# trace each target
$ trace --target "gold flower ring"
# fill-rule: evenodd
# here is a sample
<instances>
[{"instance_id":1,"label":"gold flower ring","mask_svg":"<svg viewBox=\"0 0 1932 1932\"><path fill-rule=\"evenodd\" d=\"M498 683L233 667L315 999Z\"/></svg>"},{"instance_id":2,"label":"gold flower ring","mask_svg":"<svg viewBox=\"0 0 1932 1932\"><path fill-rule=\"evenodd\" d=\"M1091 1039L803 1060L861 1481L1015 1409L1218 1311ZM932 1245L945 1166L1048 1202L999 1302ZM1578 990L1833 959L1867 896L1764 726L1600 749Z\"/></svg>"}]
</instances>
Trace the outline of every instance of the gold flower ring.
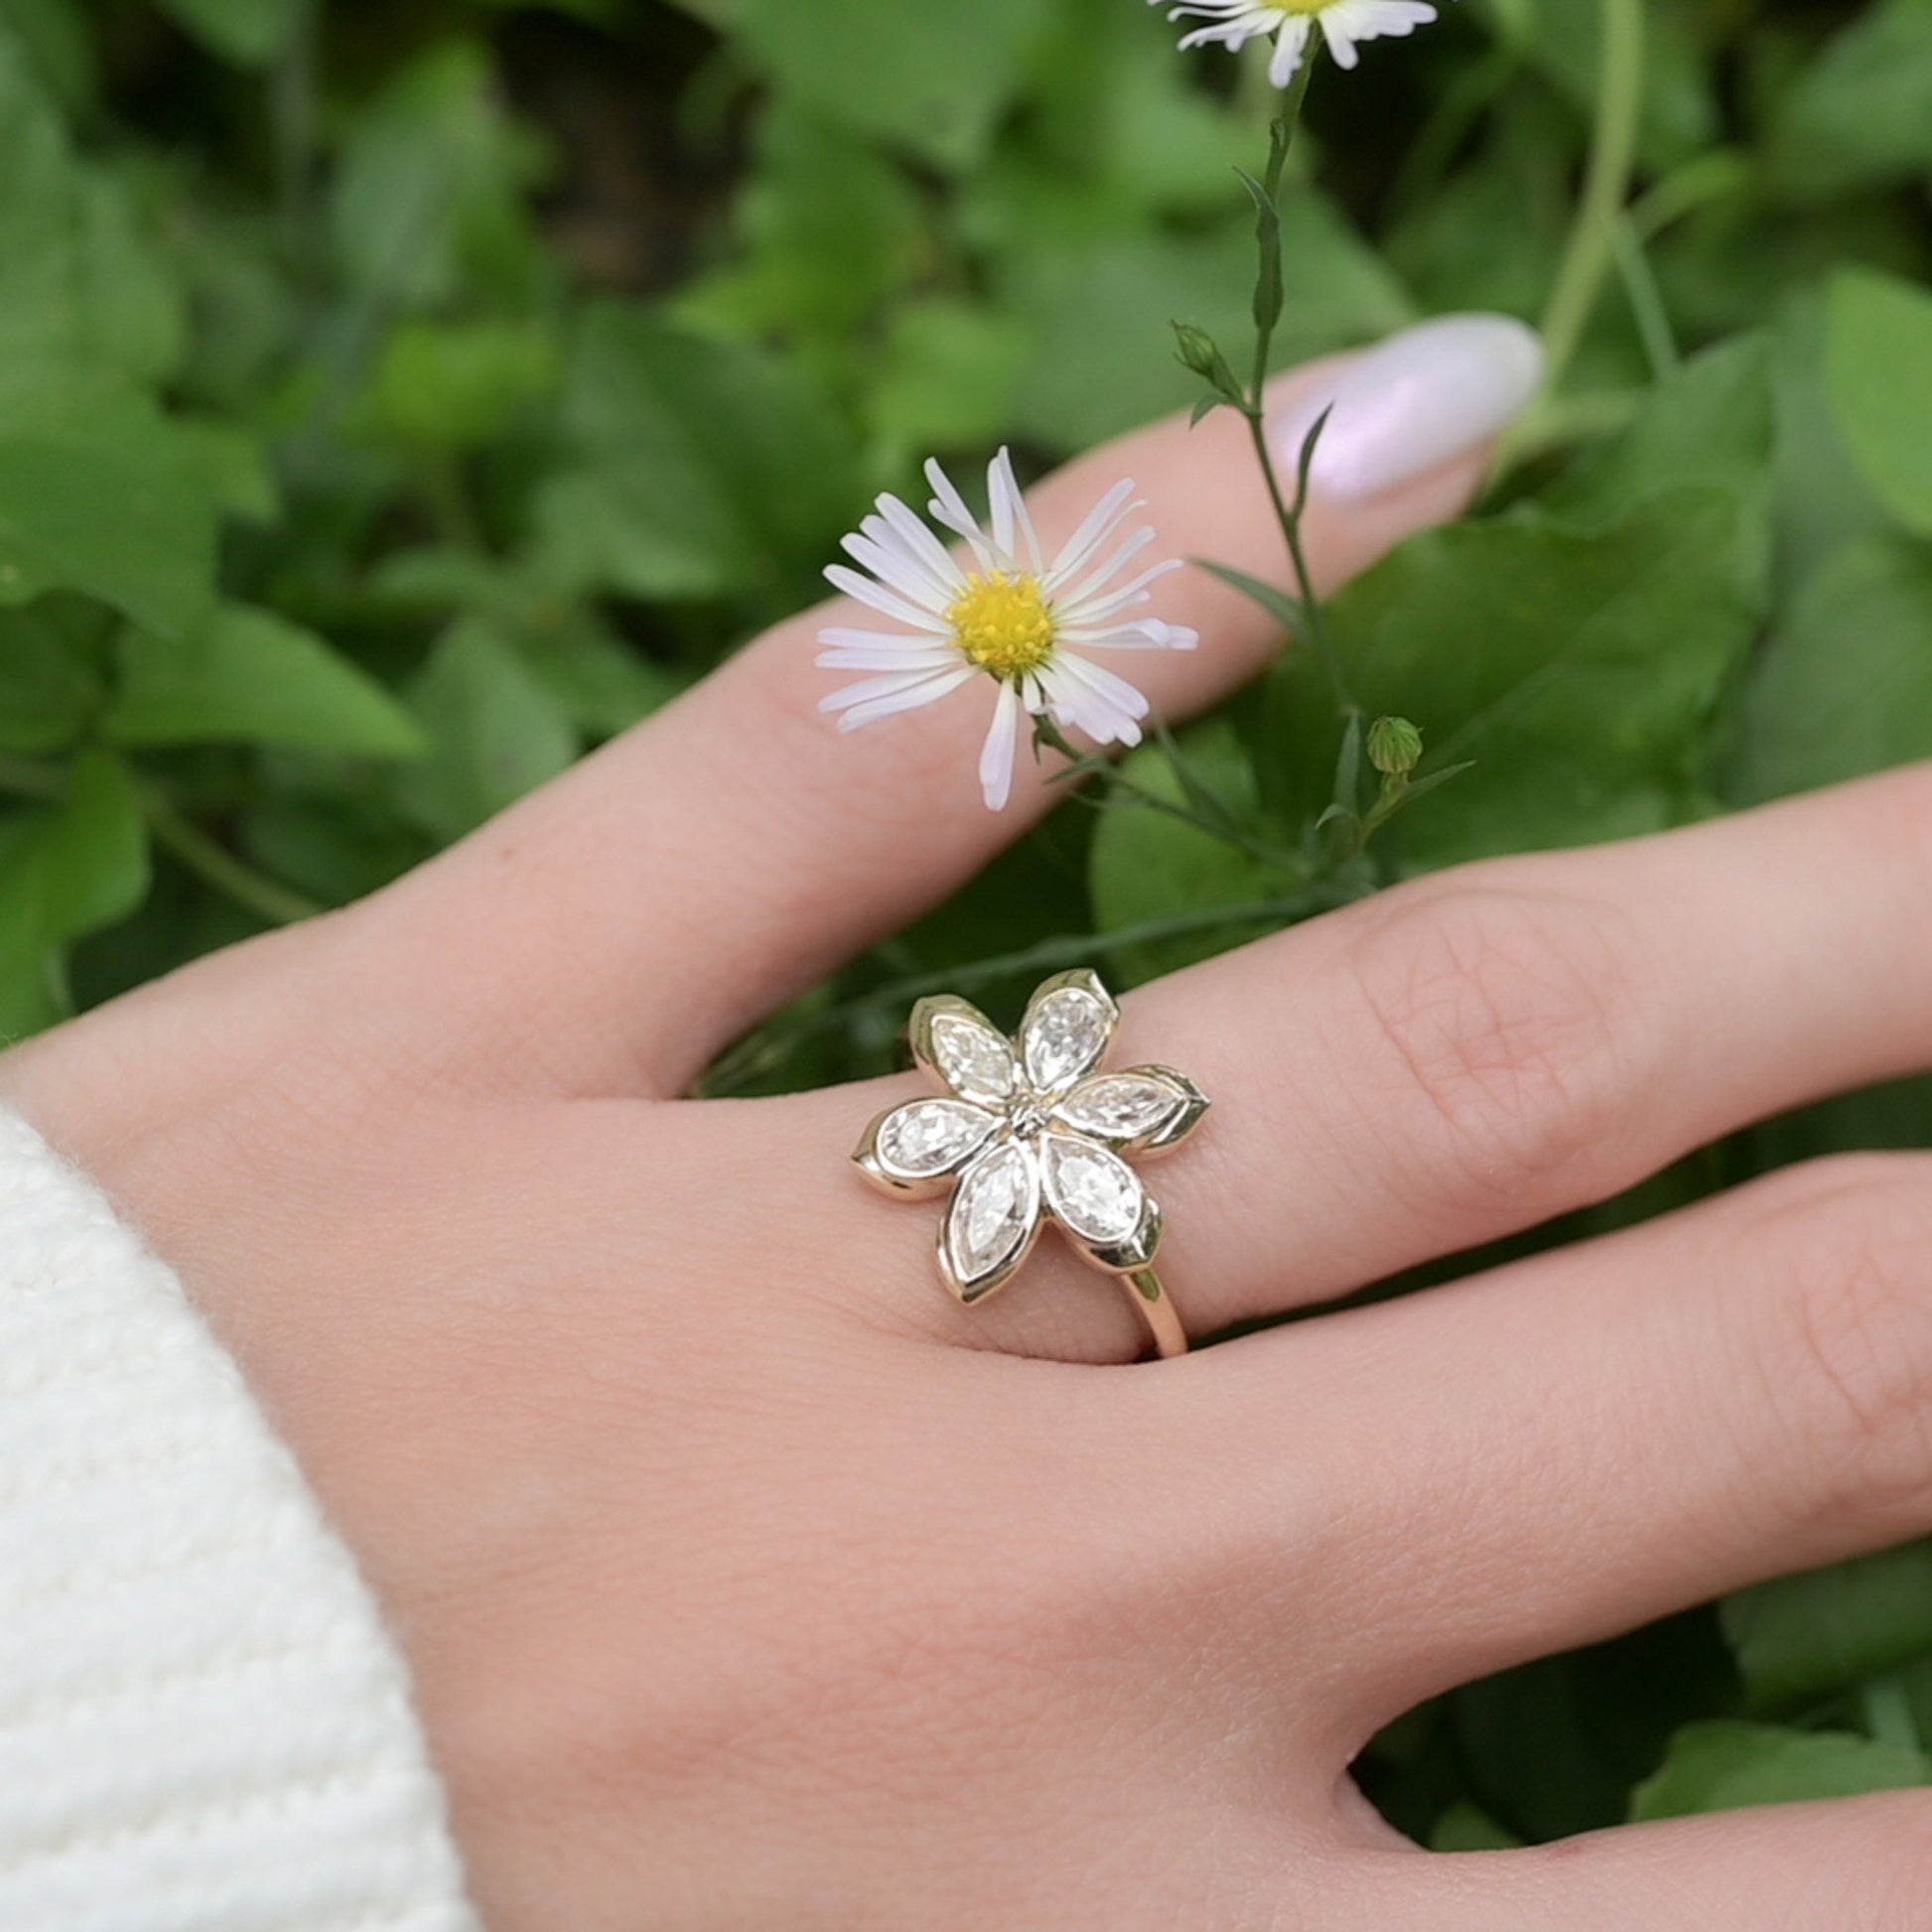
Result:
<instances>
[{"instance_id":1,"label":"gold flower ring","mask_svg":"<svg viewBox=\"0 0 1932 1932\"><path fill-rule=\"evenodd\" d=\"M1082 968L1048 978L1035 992L1012 1041L967 1001L949 994L922 999L912 1011L909 1030L912 1055L945 1089L944 1097L910 1101L884 1112L868 1128L851 1158L871 1180L894 1193L925 1198L953 1189L938 1235L938 1263L945 1286L968 1307L986 1300L1013 1278L1050 1218L1090 1264L1121 1279L1163 1358L1185 1353L1187 1337L1153 1265L1163 1232L1163 1213L1123 1156L1153 1156L1176 1146L1198 1126L1210 1102L1188 1078L1160 1064L1101 1071L1120 1014L1095 973Z\"/></svg>"}]
</instances>

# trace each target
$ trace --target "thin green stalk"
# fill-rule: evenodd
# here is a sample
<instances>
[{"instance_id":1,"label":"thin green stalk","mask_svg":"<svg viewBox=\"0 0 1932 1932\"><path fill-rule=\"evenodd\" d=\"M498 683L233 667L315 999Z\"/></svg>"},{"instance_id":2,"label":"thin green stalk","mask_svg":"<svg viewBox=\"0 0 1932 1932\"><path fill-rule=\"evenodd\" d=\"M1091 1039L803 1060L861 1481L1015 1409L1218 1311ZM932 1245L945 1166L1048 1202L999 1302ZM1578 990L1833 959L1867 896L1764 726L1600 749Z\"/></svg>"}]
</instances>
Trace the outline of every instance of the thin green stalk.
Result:
<instances>
[{"instance_id":1,"label":"thin green stalk","mask_svg":"<svg viewBox=\"0 0 1932 1932\"><path fill-rule=\"evenodd\" d=\"M198 827L150 786L139 787L143 811L155 842L215 891L274 925L292 924L317 916L328 909L323 903L291 890L242 862Z\"/></svg>"},{"instance_id":2,"label":"thin green stalk","mask_svg":"<svg viewBox=\"0 0 1932 1932\"><path fill-rule=\"evenodd\" d=\"M1296 501L1289 503L1267 434L1266 396L1272 349L1281 308L1279 279L1284 272L1278 242L1270 260L1265 249L1263 275L1277 277L1276 298L1258 317L1256 351L1243 410L1253 445L1290 557L1308 628L1325 667L1339 715L1347 716L1355 709L1342 671L1339 654L1312 579L1301 532L1308 494L1308 451L1300 452ZM1284 136L1273 150L1265 183L1278 225L1284 168L1298 131L1318 56L1312 44L1284 98L1278 122Z\"/></svg>"},{"instance_id":3,"label":"thin green stalk","mask_svg":"<svg viewBox=\"0 0 1932 1932\"><path fill-rule=\"evenodd\" d=\"M1916 1751L1925 1747L1913 1712L1909 1690L1901 1677L1894 1674L1865 1681L1860 1693L1862 1713L1867 1732L1875 1739Z\"/></svg>"},{"instance_id":4,"label":"thin green stalk","mask_svg":"<svg viewBox=\"0 0 1932 1932\"><path fill-rule=\"evenodd\" d=\"M1682 355L1647 253L1631 219L1620 219L1613 234L1617 270L1654 377L1661 382L1675 375L1682 368Z\"/></svg>"},{"instance_id":5,"label":"thin green stalk","mask_svg":"<svg viewBox=\"0 0 1932 1932\"><path fill-rule=\"evenodd\" d=\"M1613 263L1616 228L1623 215L1633 181L1644 89L1645 0L1602 0L1601 55L1594 126L1583 190L1565 254L1541 324L1552 392L1559 386L1580 344Z\"/></svg>"},{"instance_id":6,"label":"thin green stalk","mask_svg":"<svg viewBox=\"0 0 1932 1932\"><path fill-rule=\"evenodd\" d=\"M920 997L944 991L970 993L988 985L1061 970L1142 946L1237 926L1286 924L1308 913L1311 900L1307 896L1170 915L1100 933L1058 935L1015 952L944 969L899 978L829 1010L808 1016L774 1035L756 1036L719 1060L700 1084L702 1093L713 1098L728 1095L760 1073L780 1064L805 1041L849 1028L872 1013L896 1014Z\"/></svg>"},{"instance_id":7,"label":"thin green stalk","mask_svg":"<svg viewBox=\"0 0 1932 1932\"><path fill-rule=\"evenodd\" d=\"M152 839L215 891L274 925L294 923L320 914L329 908L258 872L204 833L149 783L137 783L136 792ZM69 782L60 765L22 759L0 758L0 791L39 803L56 805L66 798Z\"/></svg>"}]
</instances>

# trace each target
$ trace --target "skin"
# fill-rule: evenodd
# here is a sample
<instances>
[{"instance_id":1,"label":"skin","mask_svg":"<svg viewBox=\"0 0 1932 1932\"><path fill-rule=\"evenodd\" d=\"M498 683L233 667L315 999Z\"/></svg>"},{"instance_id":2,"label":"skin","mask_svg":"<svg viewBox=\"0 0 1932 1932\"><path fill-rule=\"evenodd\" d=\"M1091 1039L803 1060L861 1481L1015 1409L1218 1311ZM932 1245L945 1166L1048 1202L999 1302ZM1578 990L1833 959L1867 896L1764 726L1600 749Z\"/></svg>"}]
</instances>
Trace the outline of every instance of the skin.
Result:
<instances>
[{"instance_id":1,"label":"skin","mask_svg":"<svg viewBox=\"0 0 1932 1932\"><path fill-rule=\"evenodd\" d=\"M1672 1217L1436 1291L1129 1369L1142 1340L1124 1298L1050 1239L1003 1297L967 1311L933 1278L933 1209L882 1200L845 1164L857 1131L911 1078L766 1101L680 1100L705 1062L757 1019L954 890L1050 803L1030 766L1005 817L983 811L973 772L987 690L842 740L815 713L817 612L778 627L681 702L400 885L357 906L205 961L0 1058L0 1093L100 1180L183 1276L353 1547L407 1654L479 1906L494 1932L1922 1932L1932 1918L1932 1802L1917 1794L1620 1831L1535 1851L1436 1859L1397 1839L1356 1795L1345 1766L1378 1726L1436 1691L1763 1578L1932 1530L1932 1177L1919 1156L1860 1157L1791 1171ZM1818 1094L1932 1065L1932 772L1914 771L1614 849L1495 862L1406 887L1134 993L1114 1057L1181 1066L1218 1102L1200 1135L1148 1174L1170 1215L1163 1270L1193 1334L1309 1303L1609 1194L1714 1134ZM1277 544L1236 422L1160 426L1075 466L1035 498L1049 540L1121 473L1140 477L1167 549L1278 575ZM1249 606L1192 572L1157 608L1204 632L1198 654L1129 660L1173 717L1209 703L1261 664L1274 639ZM1469 497L1481 453L1377 503L1317 507L1310 547L1328 587Z\"/></svg>"}]
</instances>

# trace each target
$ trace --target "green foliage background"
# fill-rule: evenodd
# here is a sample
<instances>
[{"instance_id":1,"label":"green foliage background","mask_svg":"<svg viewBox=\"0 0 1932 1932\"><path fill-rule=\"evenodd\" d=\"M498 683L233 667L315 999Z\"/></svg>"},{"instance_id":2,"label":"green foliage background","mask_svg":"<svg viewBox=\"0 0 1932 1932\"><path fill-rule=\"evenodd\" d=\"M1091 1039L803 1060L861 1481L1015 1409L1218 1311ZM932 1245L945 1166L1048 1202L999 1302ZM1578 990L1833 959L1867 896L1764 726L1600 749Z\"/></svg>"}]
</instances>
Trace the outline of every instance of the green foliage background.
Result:
<instances>
[{"instance_id":1,"label":"green foliage background","mask_svg":"<svg viewBox=\"0 0 1932 1932\"><path fill-rule=\"evenodd\" d=\"M1252 273L1252 215L1229 171L1259 162L1271 98L1236 63L1178 59L1170 29L1134 0L580 0L540 8L506 0L0 0L0 1033L18 1036L245 932L368 893L656 707L763 622L810 600L839 531L927 453L968 460L1011 437L1034 468L1193 397L1166 332L1180 317L1239 343ZM1428 866L1644 831L1932 753L1932 1L1658 0L1651 10L1635 200L1580 351L1478 517L1413 543L1338 601L1334 621L1361 701L1423 727L1427 773L1473 760L1364 852L1321 816L1356 793L1330 704L1299 652L1232 706L1133 766L1197 822L1131 808L1063 812L957 899L742 1046L713 1076L721 1090L807 1083L886 1065L909 991L932 980L1011 1003L1048 958L1101 957L1125 980L1167 969ZM1456 1693L1377 1740L1361 1775L1401 1826L1448 1849L1550 1837L1622 1819L1932 1780L1932 1545L1802 1579ZM1540 316L1563 256L1599 90L1595 0L1464 0L1442 26L1317 86L1289 213L1283 360L1367 340L1424 314L1473 306ZM1846 1145L1932 1145L1932 1088L1916 1081L1754 1130L1544 1239L1611 1226L1779 1162Z\"/></svg>"}]
</instances>

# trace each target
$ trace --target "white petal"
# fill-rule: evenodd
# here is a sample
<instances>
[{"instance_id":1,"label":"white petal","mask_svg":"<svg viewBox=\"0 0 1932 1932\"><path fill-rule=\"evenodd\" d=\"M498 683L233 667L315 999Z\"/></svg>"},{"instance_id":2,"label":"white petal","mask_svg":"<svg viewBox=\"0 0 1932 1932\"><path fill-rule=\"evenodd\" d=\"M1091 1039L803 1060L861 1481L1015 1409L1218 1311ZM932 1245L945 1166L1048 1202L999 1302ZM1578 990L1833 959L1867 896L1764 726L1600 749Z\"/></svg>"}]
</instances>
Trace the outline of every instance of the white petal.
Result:
<instances>
[{"instance_id":1,"label":"white petal","mask_svg":"<svg viewBox=\"0 0 1932 1932\"><path fill-rule=\"evenodd\" d=\"M951 627L944 619L905 600L880 584L845 566L836 564L827 567L823 574L836 590L921 632L947 637L951 635Z\"/></svg>"},{"instance_id":2,"label":"white petal","mask_svg":"<svg viewBox=\"0 0 1932 1932\"><path fill-rule=\"evenodd\" d=\"M1042 585L1049 596L1054 595L1105 541L1125 518L1145 505L1133 500L1136 485L1132 480L1126 480L1115 485L1105 496L1059 552Z\"/></svg>"},{"instance_id":3,"label":"white petal","mask_svg":"<svg viewBox=\"0 0 1932 1932\"><path fill-rule=\"evenodd\" d=\"M993 811L1003 810L1011 797L1019 719L1023 708L1013 686L1001 683L993 720L984 744L979 763L979 776L986 804Z\"/></svg>"},{"instance_id":4,"label":"white petal","mask_svg":"<svg viewBox=\"0 0 1932 1932\"><path fill-rule=\"evenodd\" d=\"M952 483L935 460L928 460L924 473L935 494L928 508L934 519L966 540L983 567L989 569L998 567L993 552L977 520Z\"/></svg>"},{"instance_id":5,"label":"white petal","mask_svg":"<svg viewBox=\"0 0 1932 1932\"><path fill-rule=\"evenodd\" d=\"M1280 89L1288 87L1302 65L1311 23L1307 16L1295 16L1281 26L1269 71L1271 83ZM1353 62L1342 62L1345 67Z\"/></svg>"},{"instance_id":6,"label":"white petal","mask_svg":"<svg viewBox=\"0 0 1932 1932\"><path fill-rule=\"evenodd\" d=\"M953 599L934 581L922 565L905 552L880 518L867 518L865 530L845 536L840 545L859 564L892 589L931 616L943 619ZM887 541L881 542L877 533L883 533Z\"/></svg>"},{"instance_id":7,"label":"white petal","mask_svg":"<svg viewBox=\"0 0 1932 1932\"><path fill-rule=\"evenodd\" d=\"M844 670L897 671L916 670L925 671L942 670L958 662L958 655L951 647L936 640L926 641L907 639L901 643L836 647L819 652L814 660L820 668Z\"/></svg>"},{"instance_id":8,"label":"white petal","mask_svg":"<svg viewBox=\"0 0 1932 1932\"><path fill-rule=\"evenodd\" d=\"M1013 469L1009 450L1004 446L988 468L989 499L992 514L994 548L1016 573L1038 576L1043 568L1039 542ZM1024 556L1016 541L1016 533L1025 546Z\"/></svg>"},{"instance_id":9,"label":"white petal","mask_svg":"<svg viewBox=\"0 0 1932 1932\"><path fill-rule=\"evenodd\" d=\"M1060 700L1077 711L1083 729L1102 743L1138 744L1142 737L1139 721L1151 711L1150 701L1136 686L1101 666L1087 662L1068 649L1055 654L1054 667L1061 677Z\"/></svg>"},{"instance_id":10,"label":"white petal","mask_svg":"<svg viewBox=\"0 0 1932 1932\"><path fill-rule=\"evenodd\" d=\"M897 497L887 493L878 499L878 512L892 527L907 550L922 561L937 583L953 597L965 588L966 577L953 557L912 510Z\"/></svg>"},{"instance_id":11,"label":"white petal","mask_svg":"<svg viewBox=\"0 0 1932 1932\"><path fill-rule=\"evenodd\" d=\"M861 699L851 695L866 686L850 686L820 702L821 711L843 710L838 727L843 732L855 731L890 716L939 701L978 674L970 665L938 673L906 673L866 681L874 687L893 685L896 689L879 689L877 695Z\"/></svg>"}]
</instances>

